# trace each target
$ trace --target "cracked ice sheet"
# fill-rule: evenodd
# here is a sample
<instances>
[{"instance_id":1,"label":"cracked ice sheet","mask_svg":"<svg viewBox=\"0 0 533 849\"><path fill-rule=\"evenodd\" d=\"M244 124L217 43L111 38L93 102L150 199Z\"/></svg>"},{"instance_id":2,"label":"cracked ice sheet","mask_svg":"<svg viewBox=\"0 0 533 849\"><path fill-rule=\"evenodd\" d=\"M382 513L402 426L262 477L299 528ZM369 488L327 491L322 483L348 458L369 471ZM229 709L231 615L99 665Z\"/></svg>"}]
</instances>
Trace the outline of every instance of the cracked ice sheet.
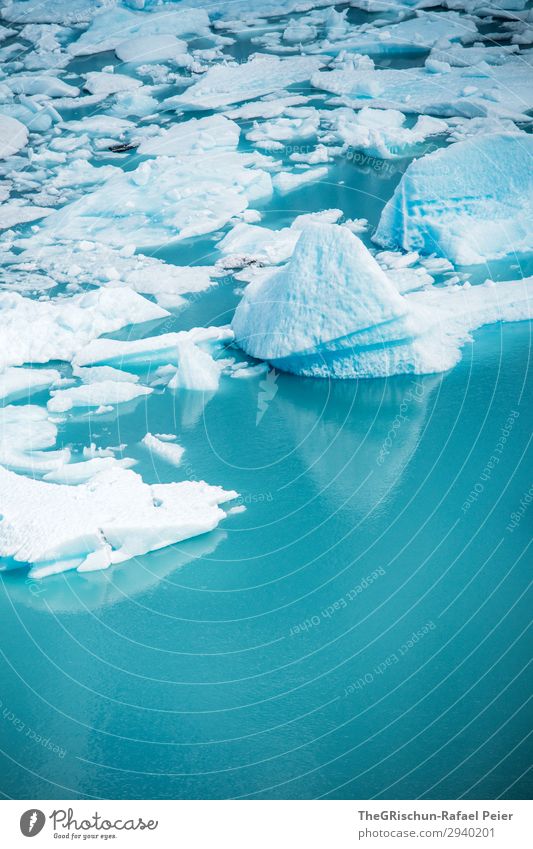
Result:
<instances>
[{"instance_id":1,"label":"cracked ice sheet","mask_svg":"<svg viewBox=\"0 0 533 849\"><path fill-rule=\"evenodd\" d=\"M0 465L35 477L56 469L69 462L71 455L69 449L53 450L57 437L57 426L49 420L46 409L35 405L17 405L0 408Z\"/></svg>"},{"instance_id":2,"label":"cracked ice sheet","mask_svg":"<svg viewBox=\"0 0 533 849\"><path fill-rule=\"evenodd\" d=\"M46 218L38 234L27 241L29 248L61 240L88 239L119 247L129 243L139 247L151 247L210 233L224 226L231 218L247 209L250 204L269 199L272 193L272 181L264 167L273 167L272 161L257 153L220 152L211 155L175 158L163 157L143 162L135 171L115 175L99 188Z\"/></svg>"},{"instance_id":3,"label":"cracked ice sheet","mask_svg":"<svg viewBox=\"0 0 533 849\"><path fill-rule=\"evenodd\" d=\"M527 111L533 107L533 91L531 66L520 57L510 55L505 63L497 66L454 67L441 73L433 73L424 68L376 70L368 56L346 61L344 68L327 72L317 72L312 76L311 83L315 88L339 95L343 104L358 108L365 106L396 109L406 113L418 113L441 117L480 117L491 116L528 121Z\"/></svg>"},{"instance_id":4,"label":"cracked ice sheet","mask_svg":"<svg viewBox=\"0 0 533 849\"><path fill-rule=\"evenodd\" d=\"M172 35L179 37L190 36L213 37L209 27L209 18L206 10L187 8L180 4L169 3L162 11L154 10L139 11L117 7L105 8L94 15L92 22L88 28L77 40L70 44L68 49L72 56L89 55L114 49L131 38L143 36Z\"/></svg>"},{"instance_id":5,"label":"cracked ice sheet","mask_svg":"<svg viewBox=\"0 0 533 849\"><path fill-rule=\"evenodd\" d=\"M347 51L376 56L423 53L440 42L456 42L463 38L473 38L477 33L475 22L454 12L442 12L438 13L419 11L417 16L401 22L379 26L371 26L365 29L347 25L340 27L334 38L329 32L326 39L305 45L305 53L309 55L324 54L335 56L342 51ZM260 41L269 49L277 52L287 48L268 34ZM293 41L286 29L282 36L285 43ZM294 39L299 44L298 27L295 27Z\"/></svg>"},{"instance_id":6,"label":"cracked ice sheet","mask_svg":"<svg viewBox=\"0 0 533 849\"><path fill-rule=\"evenodd\" d=\"M184 303L183 295L201 292L216 284L216 278L222 273L213 266L176 266L148 256L134 254L134 245L126 246L119 250L85 240L81 242L61 242L35 250L28 249L18 253L7 253L2 256L3 268L2 285L13 290L25 287L27 278L31 278L31 286L39 290L39 281L43 280L43 288L49 288L55 285L68 284L70 291L90 285L111 286L122 284L141 294L152 295L163 308L181 307ZM19 245L25 246L24 240L20 240Z\"/></svg>"},{"instance_id":7,"label":"cracked ice sheet","mask_svg":"<svg viewBox=\"0 0 533 849\"><path fill-rule=\"evenodd\" d=\"M70 486L39 481L20 476L0 467L0 489L2 493L2 518L0 522L0 556L11 559L14 565L33 564L30 574L36 579L72 568L84 571L103 568L213 530L227 514L218 505L237 497L237 493L204 483L187 481L161 485L147 485L136 472L116 467L96 474L89 483Z\"/></svg>"},{"instance_id":8,"label":"cracked ice sheet","mask_svg":"<svg viewBox=\"0 0 533 849\"><path fill-rule=\"evenodd\" d=\"M211 68L195 83L179 95L168 98L162 103L162 108L182 110L215 109L259 97L297 83L306 83L316 71L326 63L318 57L299 57L280 59L276 56L257 55L243 64L218 65Z\"/></svg>"},{"instance_id":9,"label":"cracked ice sheet","mask_svg":"<svg viewBox=\"0 0 533 849\"><path fill-rule=\"evenodd\" d=\"M168 315L166 311L140 295L126 288L104 288L73 297L53 300L38 301L23 297L17 293L0 293L0 312L2 316L0 327L0 368L28 363L44 363L54 360L69 360L89 342L102 334L118 330L128 325L162 318Z\"/></svg>"}]
</instances>

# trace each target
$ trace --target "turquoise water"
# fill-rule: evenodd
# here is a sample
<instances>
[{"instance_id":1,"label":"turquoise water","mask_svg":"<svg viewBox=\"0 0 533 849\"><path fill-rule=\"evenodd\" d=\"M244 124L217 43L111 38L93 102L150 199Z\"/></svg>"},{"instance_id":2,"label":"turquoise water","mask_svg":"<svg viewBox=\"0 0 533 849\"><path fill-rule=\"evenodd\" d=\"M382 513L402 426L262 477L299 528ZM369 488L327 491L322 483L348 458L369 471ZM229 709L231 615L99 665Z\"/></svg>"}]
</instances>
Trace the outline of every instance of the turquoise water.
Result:
<instances>
[{"instance_id":1,"label":"turquoise water","mask_svg":"<svg viewBox=\"0 0 533 849\"><path fill-rule=\"evenodd\" d=\"M492 325L476 333L455 370L443 375L340 382L274 375L276 389L260 419L261 377L239 380L224 377L216 395L161 393L109 415L71 420L60 428L59 444L108 446L125 443L145 481L201 479L240 491L245 511L230 516L216 532L96 574L61 574L33 583L22 569L1 575L0 604L1 653L0 734L2 793L14 798L525 798L530 795L529 692L530 565L531 482L528 470L531 325ZM265 226L282 227L301 213L337 206L349 217L366 217L374 227L408 160L384 169L368 159L336 164L325 183L305 188L263 211ZM228 322L238 301L239 286L230 275L164 324L165 330ZM174 432L187 451L179 471L144 453L137 444L146 432ZM203 238L155 253L168 261L210 263L216 259L215 238ZM527 271L503 265L473 270L473 280L514 277ZM81 72L109 63L110 54L72 64ZM158 325L134 331L150 336ZM46 402L46 392L31 399Z\"/></svg>"},{"instance_id":2,"label":"turquoise water","mask_svg":"<svg viewBox=\"0 0 533 849\"><path fill-rule=\"evenodd\" d=\"M32 584L21 570L2 576L2 720L0 727L4 794L30 798L106 797L405 798L520 798L528 795L528 585L527 548L531 518L526 511L516 527L510 527L530 484L524 456L529 441L527 368L531 337L528 323L480 330L456 370L441 376L353 382L329 382L278 375L278 391L257 426L258 379L226 379L204 409L190 397L159 395L124 416L69 424L61 435L67 443L130 444L129 456L145 431L174 431L187 451L183 473L238 489L248 510L231 516L216 533L93 575L63 574ZM139 470L147 480L172 481L177 471L138 452ZM223 291L228 304L236 300L228 285ZM500 460L487 472L487 462L495 454Z\"/></svg>"}]
</instances>

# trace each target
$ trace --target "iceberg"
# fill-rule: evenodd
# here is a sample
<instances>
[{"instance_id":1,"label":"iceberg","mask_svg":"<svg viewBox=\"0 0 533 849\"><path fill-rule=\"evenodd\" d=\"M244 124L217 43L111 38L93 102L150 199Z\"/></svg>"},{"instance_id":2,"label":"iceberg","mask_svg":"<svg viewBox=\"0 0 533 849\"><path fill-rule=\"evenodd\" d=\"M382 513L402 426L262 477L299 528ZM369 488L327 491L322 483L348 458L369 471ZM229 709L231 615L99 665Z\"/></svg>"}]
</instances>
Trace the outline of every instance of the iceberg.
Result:
<instances>
[{"instance_id":1,"label":"iceberg","mask_svg":"<svg viewBox=\"0 0 533 849\"><path fill-rule=\"evenodd\" d=\"M99 472L88 483L71 486L35 480L14 473L0 466L1 516L0 523L0 557L9 559L13 565L32 565L30 576L38 578L75 568L81 571L104 568L213 530L227 514L218 505L237 497L237 493L204 483L187 481L179 483L148 485L132 470L115 467Z\"/></svg>"},{"instance_id":2,"label":"iceberg","mask_svg":"<svg viewBox=\"0 0 533 849\"><path fill-rule=\"evenodd\" d=\"M490 281L482 285L451 286L401 294L394 283L358 238L346 228L335 224L316 223L304 228L288 265L249 285L235 313L232 325L237 343L248 355L267 361L277 369L307 376L349 378L384 377L403 373L422 374L447 370L459 361L461 346L470 339L470 332L488 323L529 319L533 313L533 279L494 284Z\"/></svg>"},{"instance_id":3,"label":"iceberg","mask_svg":"<svg viewBox=\"0 0 533 849\"><path fill-rule=\"evenodd\" d=\"M533 172L531 168L533 153L533 137L525 134L497 133L473 137L434 152L411 163L384 209L374 239L380 245L437 254L463 265L475 264L533 250Z\"/></svg>"}]
</instances>

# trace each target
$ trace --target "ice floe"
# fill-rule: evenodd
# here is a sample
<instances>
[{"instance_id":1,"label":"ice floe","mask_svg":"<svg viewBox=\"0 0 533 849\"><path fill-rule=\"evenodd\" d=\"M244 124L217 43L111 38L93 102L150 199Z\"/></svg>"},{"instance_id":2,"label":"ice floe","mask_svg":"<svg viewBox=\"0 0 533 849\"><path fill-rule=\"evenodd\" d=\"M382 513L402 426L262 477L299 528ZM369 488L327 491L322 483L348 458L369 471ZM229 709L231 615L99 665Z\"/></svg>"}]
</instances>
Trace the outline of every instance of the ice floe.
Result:
<instances>
[{"instance_id":1,"label":"ice floe","mask_svg":"<svg viewBox=\"0 0 533 849\"><path fill-rule=\"evenodd\" d=\"M131 38L147 37L163 35L187 36L210 36L209 18L206 12L199 9L172 6L168 9L160 9L141 11L117 7L103 8L95 16L87 30L69 46L70 53L75 56L88 55L100 52L113 50Z\"/></svg>"},{"instance_id":2,"label":"ice floe","mask_svg":"<svg viewBox=\"0 0 533 849\"><path fill-rule=\"evenodd\" d=\"M268 199L272 193L271 176L265 169L271 163L258 153L242 153L234 151L218 151L212 156L160 157L142 162L135 171L115 174L100 188L48 216L39 234L28 242L38 246L60 239L87 239L119 247L126 243L141 247L153 246L213 232L254 203Z\"/></svg>"},{"instance_id":3,"label":"ice floe","mask_svg":"<svg viewBox=\"0 0 533 849\"><path fill-rule=\"evenodd\" d=\"M53 450L57 440L57 427L49 418L47 411L40 406L27 404L29 405L11 405L0 408L0 470L3 466L28 475L39 476L56 469L69 462L71 455L69 448Z\"/></svg>"},{"instance_id":4,"label":"ice floe","mask_svg":"<svg viewBox=\"0 0 533 849\"><path fill-rule=\"evenodd\" d=\"M164 100L163 107L169 109L215 109L261 96L293 84L307 82L311 77L324 63L322 59L315 57L293 57L285 59L266 55L258 55L243 64L231 64L214 66L182 94Z\"/></svg>"},{"instance_id":5,"label":"ice floe","mask_svg":"<svg viewBox=\"0 0 533 849\"><path fill-rule=\"evenodd\" d=\"M35 579L76 567L80 571L106 568L111 565L213 530L226 515L219 505L236 497L238 493L198 482L185 481L180 483L148 485L133 471L115 467L97 474L87 483L76 486L63 485L35 480L14 473L0 467L0 488L2 492L2 518L0 522L0 557L8 559L14 565L32 565L31 574Z\"/></svg>"},{"instance_id":6,"label":"ice floe","mask_svg":"<svg viewBox=\"0 0 533 849\"><path fill-rule=\"evenodd\" d=\"M47 408L50 413L64 413L76 408L99 408L111 406L131 401L137 398L151 393L152 389L138 384L122 380L102 380L97 382L51 391L51 397L47 404Z\"/></svg>"},{"instance_id":7,"label":"ice floe","mask_svg":"<svg viewBox=\"0 0 533 849\"><path fill-rule=\"evenodd\" d=\"M471 117L493 116L528 121L528 112L533 106L533 90L531 84L531 65L521 57L510 54L506 62L497 66L451 67L437 74L431 69L418 67L403 69L376 69L370 57L358 57L346 59L341 68L314 73L311 80L313 86L340 96L344 104L357 107L370 106L396 109L408 113L418 113L440 117L456 116Z\"/></svg>"},{"instance_id":8,"label":"ice floe","mask_svg":"<svg viewBox=\"0 0 533 849\"><path fill-rule=\"evenodd\" d=\"M101 335L135 323L149 321L164 317L169 314L160 307L127 288L104 288L67 298L52 300L36 300L24 297L17 293L0 293L0 368L28 363L46 363L53 360L69 360L90 341Z\"/></svg>"},{"instance_id":9,"label":"ice floe","mask_svg":"<svg viewBox=\"0 0 533 849\"><path fill-rule=\"evenodd\" d=\"M61 379L60 373L55 369L42 369L18 367L9 367L0 372L0 401L4 403L8 400L13 400L37 391L41 391L50 387Z\"/></svg>"}]
</instances>

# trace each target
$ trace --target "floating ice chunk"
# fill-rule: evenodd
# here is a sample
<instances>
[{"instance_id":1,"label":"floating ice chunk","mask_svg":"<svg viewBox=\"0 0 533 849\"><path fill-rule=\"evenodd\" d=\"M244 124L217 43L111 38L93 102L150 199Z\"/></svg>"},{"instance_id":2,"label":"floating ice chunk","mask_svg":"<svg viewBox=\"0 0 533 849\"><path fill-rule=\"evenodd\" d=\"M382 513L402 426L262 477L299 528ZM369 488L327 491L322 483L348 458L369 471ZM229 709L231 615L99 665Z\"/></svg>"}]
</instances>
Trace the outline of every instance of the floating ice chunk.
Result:
<instances>
[{"instance_id":1,"label":"floating ice chunk","mask_svg":"<svg viewBox=\"0 0 533 849\"><path fill-rule=\"evenodd\" d=\"M241 120L245 121L260 118L268 119L277 117L281 115L290 107L305 105L310 98L303 95L289 95L285 93L281 96L271 95L267 96L264 100L255 101L229 110L225 113L228 118L235 120Z\"/></svg>"},{"instance_id":2,"label":"floating ice chunk","mask_svg":"<svg viewBox=\"0 0 533 849\"><path fill-rule=\"evenodd\" d=\"M139 475L130 470L115 468L98 473L87 484L68 486L32 480L15 474L0 467L0 504L2 516L0 523L0 556L21 564L35 564L31 572L32 577L41 578L67 568L102 568L213 530L226 515L218 505L237 497L237 493L210 486L203 482L185 482L150 486L144 483Z\"/></svg>"},{"instance_id":3,"label":"floating ice chunk","mask_svg":"<svg viewBox=\"0 0 533 849\"><path fill-rule=\"evenodd\" d=\"M438 254L460 264L473 264L533 250L533 173L531 169L533 142L532 136L500 133L468 139L414 161L406 171L393 196L384 208L374 239L381 245Z\"/></svg>"},{"instance_id":4,"label":"floating ice chunk","mask_svg":"<svg viewBox=\"0 0 533 849\"><path fill-rule=\"evenodd\" d=\"M135 127L134 122L107 115L94 115L82 118L78 120L65 121L61 123L60 129L66 131L80 135L85 134L92 136L110 136L116 138L122 138L127 132L132 131Z\"/></svg>"},{"instance_id":5,"label":"floating ice chunk","mask_svg":"<svg viewBox=\"0 0 533 849\"><path fill-rule=\"evenodd\" d=\"M139 36L123 41L115 47L115 53L121 61L128 63L141 63L162 62L187 54L187 43L171 34L164 34L152 36Z\"/></svg>"},{"instance_id":6,"label":"floating ice chunk","mask_svg":"<svg viewBox=\"0 0 533 849\"><path fill-rule=\"evenodd\" d=\"M219 384L221 371L224 367L224 362L214 360L210 354L202 350L187 338L183 338L177 345L178 369L168 384L169 389L183 389L208 392L217 391Z\"/></svg>"},{"instance_id":7,"label":"floating ice chunk","mask_svg":"<svg viewBox=\"0 0 533 849\"><path fill-rule=\"evenodd\" d=\"M233 267L242 266L254 262L270 264L276 264L289 258L293 251L300 234L297 230L286 228L276 230L244 223L239 223L218 243L217 248L225 257L229 257L234 264Z\"/></svg>"},{"instance_id":8,"label":"floating ice chunk","mask_svg":"<svg viewBox=\"0 0 533 849\"><path fill-rule=\"evenodd\" d=\"M216 150L225 151L236 150L239 143L240 129L236 123L221 115L216 115L200 119L192 119L182 123L175 124L157 136L143 140L139 146L138 151L139 155L157 156L161 155L170 156L180 156L195 154L202 154Z\"/></svg>"},{"instance_id":9,"label":"floating ice chunk","mask_svg":"<svg viewBox=\"0 0 533 849\"><path fill-rule=\"evenodd\" d=\"M169 9L160 11L136 11L115 7L105 8L96 15L88 29L68 48L72 56L89 55L100 52L113 50L129 38L145 38L158 35L186 36L187 35L210 36L209 18L206 12L200 9L173 6Z\"/></svg>"},{"instance_id":10,"label":"floating ice chunk","mask_svg":"<svg viewBox=\"0 0 533 849\"><path fill-rule=\"evenodd\" d=\"M309 183L325 179L328 175L328 167L317 167L302 171L286 172L281 172L275 175L272 181L275 190L280 194L286 194L296 190Z\"/></svg>"},{"instance_id":11,"label":"floating ice chunk","mask_svg":"<svg viewBox=\"0 0 533 849\"><path fill-rule=\"evenodd\" d=\"M187 340L199 346L210 348L233 341L234 336L233 331L227 327L209 327L205 328L195 328L191 330L164 334L137 340L125 341L106 339L96 340L77 352L74 362L76 366L89 366L109 364L116 364L123 368L156 365L179 365L178 346L182 341Z\"/></svg>"},{"instance_id":12,"label":"floating ice chunk","mask_svg":"<svg viewBox=\"0 0 533 849\"><path fill-rule=\"evenodd\" d=\"M246 133L246 139L267 150L282 149L284 145L316 138L319 124L319 115L318 110L312 109L292 110L292 116L254 124L253 128Z\"/></svg>"},{"instance_id":13,"label":"floating ice chunk","mask_svg":"<svg viewBox=\"0 0 533 849\"><path fill-rule=\"evenodd\" d=\"M136 462L128 458L122 459L117 459L113 457L96 457L85 461L74 463L65 464L52 471L46 473L43 477L44 481L61 484L76 485L85 483L99 473L114 467L123 468L130 468Z\"/></svg>"},{"instance_id":14,"label":"floating ice chunk","mask_svg":"<svg viewBox=\"0 0 533 849\"><path fill-rule=\"evenodd\" d=\"M165 441L148 432L142 440L142 444L149 450L151 454L174 466L179 466L185 449L176 443Z\"/></svg>"},{"instance_id":15,"label":"floating ice chunk","mask_svg":"<svg viewBox=\"0 0 533 849\"><path fill-rule=\"evenodd\" d=\"M216 151L211 155L182 157L175 159L164 157L144 162L133 172L119 173L94 192L64 207L46 219L38 235L29 241L30 245L40 246L47 239L88 239L120 247L128 243L138 247L158 245L212 232L223 226L234 216L246 209L250 203L269 198L272 192L271 175L257 165L270 167L271 161L257 153Z\"/></svg>"},{"instance_id":16,"label":"floating ice chunk","mask_svg":"<svg viewBox=\"0 0 533 849\"><path fill-rule=\"evenodd\" d=\"M136 383L140 380L137 375L109 366L92 367L85 368L74 366L72 370L74 376L79 378L86 384L99 383L105 381Z\"/></svg>"},{"instance_id":17,"label":"floating ice chunk","mask_svg":"<svg viewBox=\"0 0 533 849\"><path fill-rule=\"evenodd\" d=\"M294 22L288 25L283 33L283 39L288 43L295 44L313 41L317 35L317 31L316 27L304 23Z\"/></svg>"},{"instance_id":18,"label":"floating ice chunk","mask_svg":"<svg viewBox=\"0 0 533 849\"><path fill-rule=\"evenodd\" d=\"M242 64L215 66L209 69L200 80L192 85L182 94L169 98L163 102L163 109L214 109L234 103L259 97L292 84L305 82L325 63L318 57L293 57L281 60L276 56L259 55Z\"/></svg>"},{"instance_id":19,"label":"floating ice chunk","mask_svg":"<svg viewBox=\"0 0 533 849\"><path fill-rule=\"evenodd\" d=\"M61 375L56 369L39 369L10 367L0 373L0 401L12 400L18 398L28 395L33 392L40 391L48 388L55 383L60 380Z\"/></svg>"},{"instance_id":20,"label":"floating ice chunk","mask_svg":"<svg viewBox=\"0 0 533 849\"><path fill-rule=\"evenodd\" d=\"M477 286L437 288L401 295L388 275L380 267L359 239L342 226L316 223L304 230L288 265L260 282L250 285L236 311L232 325L239 345L252 356L268 361L277 368L298 374L321 377L380 377L405 373L428 373L446 370L459 362L461 345L470 339L469 332L487 323L528 319L533 315L533 279Z\"/></svg>"},{"instance_id":21,"label":"floating ice chunk","mask_svg":"<svg viewBox=\"0 0 533 849\"><path fill-rule=\"evenodd\" d=\"M15 75L7 79L6 83L11 89L16 94L27 96L32 95L44 95L51 98L62 97L75 97L80 94L80 90L76 87L68 84L54 76L50 75L38 74L31 75Z\"/></svg>"},{"instance_id":22,"label":"floating ice chunk","mask_svg":"<svg viewBox=\"0 0 533 849\"><path fill-rule=\"evenodd\" d=\"M52 301L38 301L23 297L16 293L0 293L0 368L27 363L44 363L54 360L70 360L76 352L103 333L114 331L131 324L162 318L168 315L166 311L131 290L124 288L106 288L76 296Z\"/></svg>"},{"instance_id":23,"label":"floating ice chunk","mask_svg":"<svg viewBox=\"0 0 533 849\"><path fill-rule=\"evenodd\" d=\"M71 455L69 449L57 450L46 450L55 447L57 435L57 428L48 418L46 410L36 405L19 405L0 408L0 464L26 474L39 475L55 469L68 462Z\"/></svg>"},{"instance_id":24,"label":"floating ice chunk","mask_svg":"<svg viewBox=\"0 0 533 849\"><path fill-rule=\"evenodd\" d=\"M28 131L25 125L15 118L4 114L0 114L0 159L3 159L16 153L20 150L25 147L28 141Z\"/></svg>"},{"instance_id":25,"label":"floating ice chunk","mask_svg":"<svg viewBox=\"0 0 533 849\"><path fill-rule=\"evenodd\" d=\"M353 148L366 151L370 156L385 159L400 158L410 154L413 148L425 141L428 137L446 132L449 126L445 121L427 116L420 116L412 128L404 127L406 116L397 110L382 110L365 107L358 111L341 108L334 111L329 121L331 128L341 142Z\"/></svg>"},{"instance_id":26,"label":"floating ice chunk","mask_svg":"<svg viewBox=\"0 0 533 849\"><path fill-rule=\"evenodd\" d=\"M68 412L74 408L87 407L91 408L110 407L133 400L144 395L150 394L153 390L148 387L121 380L104 380L61 390L52 390L50 399L47 404L48 411L55 414Z\"/></svg>"},{"instance_id":27,"label":"floating ice chunk","mask_svg":"<svg viewBox=\"0 0 533 849\"><path fill-rule=\"evenodd\" d=\"M53 208L25 205L15 202L3 203L0 207L0 229L7 229L15 226L19 224L25 223L43 218L53 212Z\"/></svg>"},{"instance_id":28,"label":"floating ice chunk","mask_svg":"<svg viewBox=\"0 0 533 849\"><path fill-rule=\"evenodd\" d=\"M94 71L87 73L84 88L93 94L107 96L119 92L128 91L142 87L142 82L129 76L118 73L107 73Z\"/></svg>"}]
</instances>

